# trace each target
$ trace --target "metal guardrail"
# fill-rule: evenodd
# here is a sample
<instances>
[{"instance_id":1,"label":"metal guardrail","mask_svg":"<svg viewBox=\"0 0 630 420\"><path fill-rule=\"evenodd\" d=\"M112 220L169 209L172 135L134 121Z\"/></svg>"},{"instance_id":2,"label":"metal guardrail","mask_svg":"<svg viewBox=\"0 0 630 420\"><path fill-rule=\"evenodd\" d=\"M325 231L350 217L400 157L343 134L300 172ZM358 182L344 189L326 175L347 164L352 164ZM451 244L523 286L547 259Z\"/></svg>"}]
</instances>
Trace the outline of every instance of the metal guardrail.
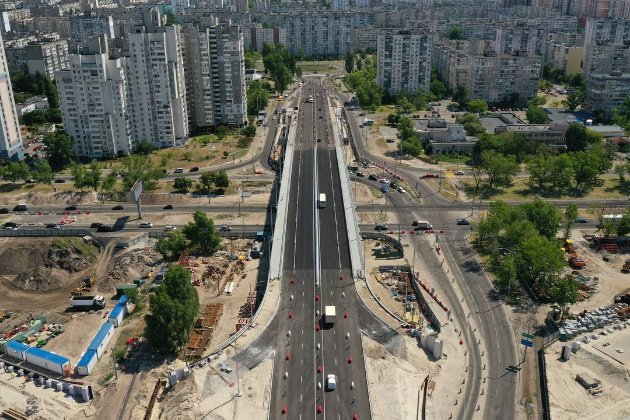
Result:
<instances>
[{"instance_id":1,"label":"metal guardrail","mask_svg":"<svg viewBox=\"0 0 630 420\"><path fill-rule=\"evenodd\" d=\"M539 375L541 394L541 398L542 408L541 406L542 416L543 420L551 420L550 404L549 397L548 385L546 371L546 365L544 349L545 348L538 350L538 359Z\"/></svg>"},{"instance_id":2,"label":"metal guardrail","mask_svg":"<svg viewBox=\"0 0 630 420\"><path fill-rule=\"evenodd\" d=\"M94 238L92 232L84 229L64 229L60 230L54 229L27 229L23 230L17 229L19 230L0 230L0 237L51 237L88 236Z\"/></svg>"}]
</instances>

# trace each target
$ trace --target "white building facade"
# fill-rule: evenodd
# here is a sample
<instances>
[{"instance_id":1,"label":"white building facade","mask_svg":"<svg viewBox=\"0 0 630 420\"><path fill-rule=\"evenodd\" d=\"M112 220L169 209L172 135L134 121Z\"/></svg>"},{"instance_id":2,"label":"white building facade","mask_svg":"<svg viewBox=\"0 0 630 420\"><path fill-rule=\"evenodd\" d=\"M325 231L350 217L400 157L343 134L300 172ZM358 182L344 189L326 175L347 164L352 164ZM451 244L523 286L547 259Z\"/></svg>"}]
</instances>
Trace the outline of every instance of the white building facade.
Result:
<instances>
[{"instance_id":1,"label":"white building facade","mask_svg":"<svg viewBox=\"0 0 630 420\"><path fill-rule=\"evenodd\" d=\"M13 161L23 159L23 149L22 138L15 103L10 76L4 50L4 44L0 36L0 138L0 161Z\"/></svg>"}]
</instances>

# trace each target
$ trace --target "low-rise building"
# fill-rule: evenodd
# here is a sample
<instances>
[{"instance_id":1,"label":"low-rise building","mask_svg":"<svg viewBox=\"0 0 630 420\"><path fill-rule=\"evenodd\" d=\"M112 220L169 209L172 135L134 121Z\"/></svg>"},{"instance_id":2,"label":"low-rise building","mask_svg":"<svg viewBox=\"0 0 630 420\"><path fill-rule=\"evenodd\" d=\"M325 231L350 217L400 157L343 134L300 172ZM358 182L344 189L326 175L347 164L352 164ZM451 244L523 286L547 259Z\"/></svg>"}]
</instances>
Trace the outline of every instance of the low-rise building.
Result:
<instances>
[{"instance_id":1,"label":"low-rise building","mask_svg":"<svg viewBox=\"0 0 630 420\"><path fill-rule=\"evenodd\" d=\"M431 143L431 154L440 154L452 152L459 153L470 153L477 140L475 137L467 136L463 126L459 124L448 124L445 120L428 119L414 119L413 124L420 140L425 143Z\"/></svg>"}]
</instances>

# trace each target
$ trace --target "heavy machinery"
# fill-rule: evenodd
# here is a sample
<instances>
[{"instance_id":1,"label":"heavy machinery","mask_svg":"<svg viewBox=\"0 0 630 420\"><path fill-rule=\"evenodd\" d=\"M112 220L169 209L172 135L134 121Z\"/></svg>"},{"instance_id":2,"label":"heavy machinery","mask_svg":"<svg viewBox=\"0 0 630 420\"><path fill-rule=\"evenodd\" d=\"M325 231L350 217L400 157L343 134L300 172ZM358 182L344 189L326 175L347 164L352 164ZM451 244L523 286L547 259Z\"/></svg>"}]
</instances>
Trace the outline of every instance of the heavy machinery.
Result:
<instances>
[{"instance_id":1,"label":"heavy machinery","mask_svg":"<svg viewBox=\"0 0 630 420\"><path fill-rule=\"evenodd\" d=\"M624 264L621 270L624 273L629 273L630 271L630 259L627 259L624 263Z\"/></svg>"}]
</instances>

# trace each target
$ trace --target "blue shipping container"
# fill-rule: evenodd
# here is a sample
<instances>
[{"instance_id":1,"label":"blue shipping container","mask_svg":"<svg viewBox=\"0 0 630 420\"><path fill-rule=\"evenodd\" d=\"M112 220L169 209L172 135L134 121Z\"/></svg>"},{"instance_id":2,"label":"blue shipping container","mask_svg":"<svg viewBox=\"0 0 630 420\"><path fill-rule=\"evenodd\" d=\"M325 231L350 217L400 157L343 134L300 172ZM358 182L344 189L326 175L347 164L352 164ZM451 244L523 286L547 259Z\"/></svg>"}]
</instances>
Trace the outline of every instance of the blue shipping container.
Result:
<instances>
[{"instance_id":1,"label":"blue shipping container","mask_svg":"<svg viewBox=\"0 0 630 420\"><path fill-rule=\"evenodd\" d=\"M25 359L26 361L42 368L47 369L62 374L70 374L69 370L70 368L70 360L63 356L35 347L30 347L25 353Z\"/></svg>"},{"instance_id":2,"label":"blue shipping container","mask_svg":"<svg viewBox=\"0 0 630 420\"><path fill-rule=\"evenodd\" d=\"M95 365L98 358L97 354L95 350L87 350L84 354L80 360L77 365L77 372L79 375L86 376L90 374Z\"/></svg>"},{"instance_id":3,"label":"blue shipping container","mask_svg":"<svg viewBox=\"0 0 630 420\"><path fill-rule=\"evenodd\" d=\"M106 347L112 336L114 331L114 327L111 323L105 322L101 327L90 344L87 349L90 350L95 350L99 359L102 355L106 349Z\"/></svg>"},{"instance_id":4,"label":"blue shipping container","mask_svg":"<svg viewBox=\"0 0 630 420\"><path fill-rule=\"evenodd\" d=\"M7 354L13 357L17 358L21 360L25 360L24 353L31 348L23 343L13 340L6 343L7 350Z\"/></svg>"}]
</instances>

